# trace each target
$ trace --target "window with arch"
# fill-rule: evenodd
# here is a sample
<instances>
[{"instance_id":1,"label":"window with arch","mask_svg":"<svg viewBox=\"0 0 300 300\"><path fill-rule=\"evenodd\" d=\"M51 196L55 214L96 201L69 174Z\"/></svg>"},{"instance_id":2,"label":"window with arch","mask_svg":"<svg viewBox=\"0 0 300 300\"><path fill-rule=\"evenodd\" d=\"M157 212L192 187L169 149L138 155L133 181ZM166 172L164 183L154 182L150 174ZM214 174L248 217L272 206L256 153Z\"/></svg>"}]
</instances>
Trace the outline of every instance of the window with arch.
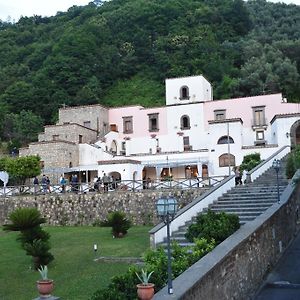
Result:
<instances>
[{"instance_id":1,"label":"window with arch","mask_svg":"<svg viewBox=\"0 0 300 300\"><path fill-rule=\"evenodd\" d=\"M233 144L234 142L233 138L231 136L227 137L229 136L224 136L220 137L217 143L218 144L228 144L228 140L230 144Z\"/></svg>"},{"instance_id":2,"label":"window with arch","mask_svg":"<svg viewBox=\"0 0 300 300\"><path fill-rule=\"evenodd\" d=\"M181 127L180 125L181 130L191 129L190 128L190 120L189 116L185 115L181 117L180 123Z\"/></svg>"},{"instance_id":3,"label":"window with arch","mask_svg":"<svg viewBox=\"0 0 300 300\"><path fill-rule=\"evenodd\" d=\"M225 153L220 156L219 157L219 167L222 167L235 166L235 156L229 153Z\"/></svg>"},{"instance_id":4,"label":"window with arch","mask_svg":"<svg viewBox=\"0 0 300 300\"><path fill-rule=\"evenodd\" d=\"M180 100L189 100L190 96L189 95L189 88L186 86L182 86L180 89Z\"/></svg>"},{"instance_id":5,"label":"window with arch","mask_svg":"<svg viewBox=\"0 0 300 300\"><path fill-rule=\"evenodd\" d=\"M111 142L111 146L110 150L113 154L117 154L117 144L116 140L114 140Z\"/></svg>"}]
</instances>

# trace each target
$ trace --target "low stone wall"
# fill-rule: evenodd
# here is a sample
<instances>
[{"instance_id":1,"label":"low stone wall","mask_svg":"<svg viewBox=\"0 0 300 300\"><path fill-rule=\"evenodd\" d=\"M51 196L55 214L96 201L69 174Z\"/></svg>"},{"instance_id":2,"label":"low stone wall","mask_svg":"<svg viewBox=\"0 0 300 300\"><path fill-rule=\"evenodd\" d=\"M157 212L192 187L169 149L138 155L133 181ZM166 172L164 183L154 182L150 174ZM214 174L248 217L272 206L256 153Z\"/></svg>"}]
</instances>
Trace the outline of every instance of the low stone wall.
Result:
<instances>
[{"instance_id":1,"label":"low stone wall","mask_svg":"<svg viewBox=\"0 0 300 300\"><path fill-rule=\"evenodd\" d=\"M9 213L19 207L35 207L39 209L42 215L46 217L48 224L53 225L92 225L95 221L104 220L109 212L114 211L123 211L132 220L134 224L140 225L147 224L157 224L159 221L156 215L156 209L155 205L158 198L164 196L172 196L177 199L180 207L182 207L189 203L197 197L204 193L207 189L198 188L200 189L180 190L175 190L163 192L146 190L139 192L130 192L118 191L106 193L99 193L77 194L72 193L60 194L50 194L34 196L33 195L3 198L0 197L0 224L4 224L7 220Z\"/></svg>"},{"instance_id":2,"label":"low stone wall","mask_svg":"<svg viewBox=\"0 0 300 300\"><path fill-rule=\"evenodd\" d=\"M297 186L289 185L281 197L280 204L275 204L255 220L244 225L235 233L226 240L217 246L212 252L208 254L174 280L173 284L174 294L171 296L167 294L167 288L163 289L155 295L154 300L177 299L186 300L207 299L212 300L216 299L245 300L252 299L267 273L276 263L291 241L293 240L299 229L300 184Z\"/></svg>"}]
</instances>

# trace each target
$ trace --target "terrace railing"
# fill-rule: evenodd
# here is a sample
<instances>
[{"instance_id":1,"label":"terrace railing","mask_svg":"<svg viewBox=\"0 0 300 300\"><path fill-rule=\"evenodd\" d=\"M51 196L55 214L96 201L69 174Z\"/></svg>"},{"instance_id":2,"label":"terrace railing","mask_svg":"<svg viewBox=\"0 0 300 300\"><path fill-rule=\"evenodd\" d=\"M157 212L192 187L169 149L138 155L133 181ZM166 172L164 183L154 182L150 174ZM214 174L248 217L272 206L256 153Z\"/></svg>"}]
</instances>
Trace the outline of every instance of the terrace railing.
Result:
<instances>
[{"instance_id":1,"label":"terrace railing","mask_svg":"<svg viewBox=\"0 0 300 300\"><path fill-rule=\"evenodd\" d=\"M184 178L172 179L160 179L148 181L142 180L125 180L109 182L107 190L102 182L82 183L69 183L64 186L57 184L45 185L41 184L37 185L28 185L12 186L0 187L0 197L3 197L19 195L34 195L52 193L99 193L103 192L126 191L158 190L177 189L190 189L215 186L221 182L226 176L213 176L211 177L200 178L202 177L188 179Z\"/></svg>"}]
</instances>

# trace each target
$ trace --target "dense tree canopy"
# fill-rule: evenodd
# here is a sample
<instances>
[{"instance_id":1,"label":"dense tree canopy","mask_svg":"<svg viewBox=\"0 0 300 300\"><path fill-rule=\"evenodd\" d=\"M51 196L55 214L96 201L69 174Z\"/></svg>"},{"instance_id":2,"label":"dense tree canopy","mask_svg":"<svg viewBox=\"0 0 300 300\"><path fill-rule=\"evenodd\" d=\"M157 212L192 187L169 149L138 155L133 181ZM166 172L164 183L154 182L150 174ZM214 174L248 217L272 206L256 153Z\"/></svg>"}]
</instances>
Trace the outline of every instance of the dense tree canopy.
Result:
<instances>
[{"instance_id":1,"label":"dense tree canopy","mask_svg":"<svg viewBox=\"0 0 300 300\"><path fill-rule=\"evenodd\" d=\"M97 0L85 6L74 6L64 13L60 12L56 16L44 18L40 16L23 17L15 24L0 21L0 139L5 140L16 138L23 144L30 142L29 136L35 137L43 124L54 123L58 108L64 105L79 105L95 103L101 103L108 106L116 106L128 104L140 104L146 106L155 106L164 104L164 78L202 74L213 84L215 98L224 98L281 92L292 101L300 101L300 6L273 3L262 0L250 0L246 2L239 0L117 0L105 1ZM31 132L22 132L22 124L26 120L30 121Z\"/></svg>"},{"instance_id":2,"label":"dense tree canopy","mask_svg":"<svg viewBox=\"0 0 300 300\"><path fill-rule=\"evenodd\" d=\"M1 158L0 161L0 171L6 171L9 175L10 179L9 180L9 184L21 184L21 185L25 184L25 180L33 177L36 176L40 175L41 172L40 159L38 156L28 156L26 157L11 158L9 157Z\"/></svg>"}]
</instances>

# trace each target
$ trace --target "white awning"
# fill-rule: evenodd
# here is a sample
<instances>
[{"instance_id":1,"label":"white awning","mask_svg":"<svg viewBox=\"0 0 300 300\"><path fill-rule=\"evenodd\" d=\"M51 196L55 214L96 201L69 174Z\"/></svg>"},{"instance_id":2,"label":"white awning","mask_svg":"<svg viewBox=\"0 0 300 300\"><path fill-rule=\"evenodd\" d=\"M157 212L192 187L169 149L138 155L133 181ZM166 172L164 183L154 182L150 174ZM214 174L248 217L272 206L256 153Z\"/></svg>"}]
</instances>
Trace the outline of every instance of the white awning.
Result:
<instances>
[{"instance_id":1,"label":"white awning","mask_svg":"<svg viewBox=\"0 0 300 300\"><path fill-rule=\"evenodd\" d=\"M208 160L190 159L186 159L182 160L178 160L152 161L143 161L142 164L145 167L158 167L163 168L176 167L192 165L207 164L208 162Z\"/></svg>"}]
</instances>

